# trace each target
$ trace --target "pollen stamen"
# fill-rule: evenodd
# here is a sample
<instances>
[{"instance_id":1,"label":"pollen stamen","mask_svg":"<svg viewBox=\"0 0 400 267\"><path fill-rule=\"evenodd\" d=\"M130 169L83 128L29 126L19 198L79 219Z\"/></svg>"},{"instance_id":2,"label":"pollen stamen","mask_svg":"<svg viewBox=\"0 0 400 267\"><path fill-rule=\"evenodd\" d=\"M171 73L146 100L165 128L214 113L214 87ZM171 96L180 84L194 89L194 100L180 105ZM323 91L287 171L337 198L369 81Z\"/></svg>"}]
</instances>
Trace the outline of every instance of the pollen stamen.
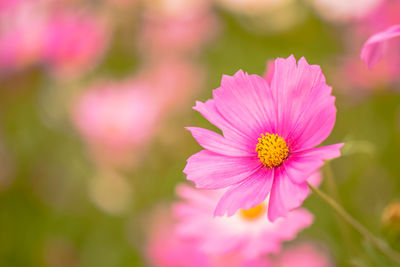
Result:
<instances>
[{"instance_id":1,"label":"pollen stamen","mask_svg":"<svg viewBox=\"0 0 400 267\"><path fill-rule=\"evenodd\" d=\"M262 133L260 138L258 138L259 142L256 146L256 152L258 153L258 157L265 167L273 168L281 165L283 161L287 158L289 153L289 149L284 139L276 134L271 134L267 133L264 135Z\"/></svg>"},{"instance_id":2,"label":"pollen stamen","mask_svg":"<svg viewBox=\"0 0 400 267\"><path fill-rule=\"evenodd\" d=\"M266 207L264 203L262 203L260 204L247 210L241 209L240 212L241 217L249 221L255 220L257 219L266 212Z\"/></svg>"}]
</instances>

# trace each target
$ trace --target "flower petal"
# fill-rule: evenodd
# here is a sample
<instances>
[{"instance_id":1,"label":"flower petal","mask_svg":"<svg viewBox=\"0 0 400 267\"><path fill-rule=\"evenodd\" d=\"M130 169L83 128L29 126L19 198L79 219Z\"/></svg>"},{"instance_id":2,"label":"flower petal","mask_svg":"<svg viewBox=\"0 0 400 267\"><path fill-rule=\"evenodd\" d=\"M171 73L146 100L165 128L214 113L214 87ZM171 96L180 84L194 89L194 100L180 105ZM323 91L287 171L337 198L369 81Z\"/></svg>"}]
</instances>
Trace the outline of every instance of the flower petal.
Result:
<instances>
[{"instance_id":1,"label":"flower petal","mask_svg":"<svg viewBox=\"0 0 400 267\"><path fill-rule=\"evenodd\" d=\"M400 25L392 25L392 26L383 31L377 33L371 36L365 43L362 48L360 58L367 64L370 69L381 60L384 54L385 46L384 48L385 43L391 39L395 38L400 36Z\"/></svg>"},{"instance_id":2,"label":"flower petal","mask_svg":"<svg viewBox=\"0 0 400 267\"><path fill-rule=\"evenodd\" d=\"M268 209L268 217L270 221L274 222L277 218L282 217L286 217L289 211L300 206L308 195L310 191L306 183L298 184L291 181L286 172L285 168L279 168L275 170L274 181L271 190Z\"/></svg>"},{"instance_id":3,"label":"flower petal","mask_svg":"<svg viewBox=\"0 0 400 267\"><path fill-rule=\"evenodd\" d=\"M221 86L217 89L213 91L213 96L215 100L215 104L217 109L224 118L232 124L235 128L249 137L251 149L254 149L262 132L275 132L275 111L273 103L272 93L269 89L267 82L261 77L257 75L249 75L240 70L233 76L224 75L222 79Z\"/></svg>"},{"instance_id":4,"label":"flower petal","mask_svg":"<svg viewBox=\"0 0 400 267\"><path fill-rule=\"evenodd\" d=\"M274 60L268 60L266 66L266 70L263 76L266 81L268 84L269 85L271 84L272 78L274 75L275 64Z\"/></svg>"},{"instance_id":5,"label":"flower petal","mask_svg":"<svg viewBox=\"0 0 400 267\"><path fill-rule=\"evenodd\" d=\"M331 94L331 88L326 84L325 79L319 66L315 65L309 65L306 60L302 57L296 65L296 59L292 56L286 59L279 58L275 60L274 74L271 83L271 89L273 92L276 105L277 121L277 133L287 141L292 151L315 147L328 137L334 125L336 116L336 109L334 105L335 98Z\"/></svg>"},{"instance_id":6,"label":"flower petal","mask_svg":"<svg viewBox=\"0 0 400 267\"><path fill-rule=\"evenodd\" d=\"M305 182L312 174L322 166L325 160L329 160L340 156L340 150L344 144L342 143L337 144L315 148L300 152L292 154L288 160L284 163L284 167L288 176L292 181L292 182L300 184Z\"/></svg>"},{"instance_id":7,"label":"flower petal","mask_svg":"<svg viewBox=\"0 0 400 267\"><path fill-rule=\"evenodd\" d=\"M207 150L203 150L193 155L187 160L187 164L183 172L187 175L187 179L195 183L196 187L206 189L220 189L240 182L248 177L261 167L261 163L258 158L240 157L227 157Z\"/></svg>"},{"instance_id":8,"label":"flower petal","mask_svg":"<svg viewBox=\"0 0 400 267\"><path fill-rule=\"evenodd\" d=\"M228 216L231 216L235 214L237 210L242 209L246 210L251 208L259 204L265 200L268 195L270 191L273 180L274 172L273 170L265 168L261 168L255 173L241 183L230 188L222 197L218 203L213 216L223 216L227 212Z\"/></svg>"},{"instance_id":9,"label":"flower petal","mask_svg":"<svg viewBox=\"0 0 400 267\"><path fill-rule=\"evenodd\" d=\"M215 153L227 156L238 157L256 156L257 155L254 148L252 151L247 151L245 147L241 146L240 143L228 140L222 136L212 131L206 129L195 127L186 127L186 129L190 131L196 140L202 147Z\"/></svg>"},{"instance_id":10,"label":"flower petal","mask_svg":"<svg viewBox=\"0 0 400 267\"><path fill-rule=\"evenodd\" d=\"M252 139L231 125L220 113L217 109L215 103L215 99L210 99L203 103L199 101L196 101L196 106L192 108L199 112L209 121L223 132L223 136L227 139L237 143L241 145L241 147L246 147L246 150L250 151L254 151L254 144L252 143Z\"/></svg>"}]
</instances>

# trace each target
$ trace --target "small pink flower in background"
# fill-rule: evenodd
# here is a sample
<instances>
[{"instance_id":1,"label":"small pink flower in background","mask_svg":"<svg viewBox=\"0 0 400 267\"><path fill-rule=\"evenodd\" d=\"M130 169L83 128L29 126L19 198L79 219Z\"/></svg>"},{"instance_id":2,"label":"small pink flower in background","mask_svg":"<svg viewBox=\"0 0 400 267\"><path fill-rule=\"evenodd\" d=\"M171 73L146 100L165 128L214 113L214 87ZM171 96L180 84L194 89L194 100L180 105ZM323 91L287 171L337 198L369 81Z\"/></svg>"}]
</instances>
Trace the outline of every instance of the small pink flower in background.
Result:
<instances>
[{"instance_id":1,"label":"small pink flower in background","mask_svg":"<svg viewBox=\"0 0 400 267\"><path fill-rule=\"evenodd\" d=\"M171 0L162 0L160 1L149 1L147 7L147 11L144 16L139 39L139 45L141 49L151 56L156 57L175 56L184 53L188 53L197 52L202 47L210 41L215 34L217 25L215 16L212 14L209 1L193 1Z\"/></svg>"},{"instance_id":2,"label":"small pink flower in background","mask_svg":"<svg viewBox=\"0 0 400 267\"><path fill-rule=\"evenodd\" d=\"M367 93L373 90L385 88L399 82L400 58L400 52L398 48L399 42L395 40L391 40L389 44L385 48L386 54L392 55L379 61L372 69L368 68L360 59L361 47L370 36L378 32L384 31L389 27L396 24L400 24L400 1L382 1L381 4L366 16L361 19L356 21L347 27L347 32L344 36L346 45L348 50L345 57L341 57L335 65L339 66L336 72L338 76L336 80L339 89L346 89L346 93L357 92L353 95L356 97L363 96L359 93Z\"/></svg>"},{"instance_id":3,"label":"small pink flower in background","mask_svg":"<svg viewBox=\"0 0 400 267\"><path fill-rule=\"evenodd\" d=\"M289 211L300 206L309 193L306 179L323 165L322 161L338 157L343 143L314 148L328 137L335 123L336 116L335 99L331 94L331 87L326 85L325 79L319 66L309 65L303 57L297 63L295 57L291 56L287 59L277 58L271 74L266 74L266 78L272 76L270 83L258 75L249 75L239 70L234 76L223 76L221 86L213 92L213 98L203 103L198 101L194 108L222 131L223 135L204 129L195 127L188 128L199 143L205 149L190 157L184 170L188 180L195 182L196 187L204 189L228 189L219 201L214 214L220 216L226 213L231 216L241 209L247 210L260 204L269 196L267 211L268 217L272 222L280 217L288 215Z\"/></svg>"},{"instance_id":4,"label":"small pink flower in background","mask_svg":"<svg viewBox=\"0 0 400 267\"><path fill-rule=\"evenodd\" d=\"M391 84L396 77L397 70L396 63L386 58L380 61L372 70L357 57L350 55L352 56L339 58L336 65L341 66L335 70L337 77L335 83L342 91L355 97L361 97L373 90L379 90Z\"/></svg>"},{"instance_id":5,"label":"small pink flower in background","mask_svg":"<svg viewBox=\"0 0 400 267\"><path fill-rule=\"evenodd\" d=\"M38 62L41 58L42 46L43 48L44 29L47 11L42 1L19 0L21 1L4 1L0 2L0 68L2 73L8 73L21 70Z\"/></svg>"},{"instance_id":6,"label":"small pink flower in background","mask_svg":"<svg viewBox=\"0 0 400 267\"><path fill-rule=\"evenodd\" d=\"M362 48L361 55L361 59L367 64L370 69L379 62L382 58L385 52L386 46L390 44L386 43L397 37L400 37L400 25L394 25L381 32L379 32L371 36L365 43ZM397 41L397 51L400 47L400 43ZM390 56L399 56L398 53L395 55Z\"/></svg>"},{"instance_id":7,"label":"small pink flower in background","mask_svg":"<svg viewBox=\"0 0 400 267\"><path fill-rule=\"evenodd\" d=\"M76 6L72 5L70 1L63 2L54 0L20 0L20 1L0 3L0 66L3 72L8 72L22 69L36 63L45 63L53 73L67 76L80 74L96 64L107 47L109 36L109 30L104 20L87 13L76 10Z\"/></svg>"},{"instance_id":8,"label":"small pink flower in background","mask_svg":"<svg viewBox=\"0 0 400 267\"><path fill-rule=\"evenodd\" d=\"M355 0L351 1L343 0L309 0L310 3L321 17L329 21L342 23L360 20L366 17L377 8L378 8L381 3L386 0Z\"/></svg>"},{"instance_id":9,"label":"small pink flower in background","mask_svg":"<svg viewBox=\"0 0 400 267\"><path fill-rule=\"evenodd\" d=\"M178 219L178 224L177 229L179 234L188 239L192 239L197 242L200 249L208 254L215 255L222 255L230 253L240 253L245 259L256 259L265 254L276 253L280 251L282 242L294 239L299 231L310 226L313 221L313 216L307 211L303 209L298 209L290 211L285 218L280 218L272 222L265 215L268 205L268 199L257 206L247 210L241 210L231 217L213 217L213 212L215 204L224 192L220 190L218 191L204 191L193 188L187 185L182 185L177 188L178 195L182 198L181 202L175 204L174 209L175 214Z\"/></svg>"},{"instance_id":10,"label":"small pink flower in background","mask_svg":"<svg viewBox=\"0 0 400 267\"><path fill-rule=\"evenodd\" d=\"M73 120L78 130L87 143L99 153L98 156L106 157L109 160L118 160L119 157L123 158L128 154L132 154L132 150L139 149L144 146L154 133L157 126L158 119L160 115L160 109L158 103L153 98L147 84L135 81L127 81L119 83L108 83L100 84L85 92L78 98L75 107L74 105Z\"/></svg>"},{"instance_id":11,"label":"small pink flower in background","mask_svg":"<svg viewBox=\"0 0 400 267\"><path fill-rule=\"evenodd\" d=\"M293 266L300 267L332 267L334 266L331 259L324 251L320 249L316 246L310 243L305 243L295 246L291 246L285 249L281 254L277 256L276 260L274 262L273 266L278 267L289 267Z\"/></svg>"},{"instance_id":12,"label":"small pink flower in background","mask_svg":"<svg viewBox=\"0 0 400 267\"><path fill-rule=\"evenodd\" d=\"M0 67L3 72L9 72L22 69L36 63L40 60L43 43L43 25L31 21L29 28L23 27L14 28L0 34Z\"/></svg>"},{"instance_id":13,"label":"small pink flower in background","mask_svg":"<svg viewBox=\"0 0 400 267\"><path fill-rule=\"evenodd\" d=\"M151 84L154 96L165 110L177 109L183 105L187 104L199 91L204 83L205 75L204 70L199 66L187 60L175 58L164 58L148 62L146 66L144 66L139 77Z\"/></svg>"},{"instance_id":14,"label":"small pink flower in background","mask_svg":"<svg viewBox=\"0 0 400 267\"><path fill-rule=\"evenodd\" d=\"M109 32L105 23L98 18L86 14L73 12L55 12L48 21L45 33L43 56L45 63L49 65L51 71L69 76L72 75L80 74L94 65L105 51L109 37Z\"/></svg>"}]
</instances>

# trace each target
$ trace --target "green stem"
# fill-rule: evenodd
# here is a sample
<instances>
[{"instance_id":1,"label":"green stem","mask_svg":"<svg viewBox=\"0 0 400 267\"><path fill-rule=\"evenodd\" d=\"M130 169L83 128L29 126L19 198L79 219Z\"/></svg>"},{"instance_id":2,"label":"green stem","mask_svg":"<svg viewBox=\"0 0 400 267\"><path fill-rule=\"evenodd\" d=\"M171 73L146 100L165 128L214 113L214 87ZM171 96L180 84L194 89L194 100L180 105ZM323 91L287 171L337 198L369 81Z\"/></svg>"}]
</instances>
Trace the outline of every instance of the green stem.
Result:
<instances>
[{"instance_id":1,"label":"green stem","mask_svg":"<svg viewBox=\"0 0 400 267\"><path fill-rule=\"evenodd\" d=\"M331 166L329 160L325 165L323 170L324 172L324 181L326 182L327 188L327 192L331 197L332 199L336 201L338 205L341 205L341 200L340 202L339 193L336 184ZM351 237L349 230L350 231L349 225L341 219L341 218L337 213L335 217L335 218L344 242L345 247L346 245L346 250L347 254L351 254L354 250L352 239L352 235Z\"/></svg>"},{"instance_id":2,"label":"green stem","mask_svg":"<svg viewBox=\"0 0 400 267\"><path fill-rule=\"evenodd\" d=\"M380 251L389 258L393 261L400 264L400 253L399 253L388 246L386 242L376 237L355 219L349 214L334 200L323 192L318 189L314 187L308 183L308 185L312 192L318 196L330 206L338 213L340 217L348 223L366 239Z\"/></svg>"}]
</instances>

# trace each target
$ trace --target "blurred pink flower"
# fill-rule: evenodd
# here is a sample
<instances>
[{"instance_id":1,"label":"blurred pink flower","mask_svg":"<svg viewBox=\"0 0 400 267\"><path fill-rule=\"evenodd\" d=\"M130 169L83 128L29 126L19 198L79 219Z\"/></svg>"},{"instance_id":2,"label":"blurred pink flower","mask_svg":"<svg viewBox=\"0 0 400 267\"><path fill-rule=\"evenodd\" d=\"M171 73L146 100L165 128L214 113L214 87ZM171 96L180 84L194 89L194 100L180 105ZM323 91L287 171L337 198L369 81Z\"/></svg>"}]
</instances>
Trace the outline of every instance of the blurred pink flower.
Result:
<instances>
[{"instance_id":1,"label":"blurred pink flower","mask_svg":"<svg viewBox=\"0 0 400 267\"><path fill-rule=\"evenodd\" d=\"M279 255L274 263L274 267L287 267L291 266L302 267L333 267L332 261L326 253L320 249L310 243L305 243L293 247L293 246L286 249Z\"/></svg>"},{"instance_id":2,"label":"blurred pink flower","mask_svg":"<svg viewBox=\"0 0 400 267\"><path fill-rule=\"evenodd\" d=\"M400 24L400 16L398 15L400 11L400 1L395 0L393 1L382 1L378 8L377 8L367 16L361 20L354 23L355 30L352 34L352 38L360 39L356 41L364 42L368 37L377 32L382 31L391 26L391 25Z\"/></svg>"},{"instance_id":3,"label":"blurred pink flower","mask_svg":"<svg viewBox=\"0 0 400 267\"><path fill-rule=\"evenodd\" d=\"M362 48L361 54L360 56L363 61L367 64L370 69L377 64L382 58L385 52L385 46L388 46L387 42L395 38L400 36L400 25L393 25L385 30L377 33L371 36L365 43ZM400 44L396 47L399 48Z\"/></svg>"},{"instance_id":4,"label":"blurred pink flower","mask_svg":"<svg viewBox=\"0 0 400 267\"><path fill-rule=\"evenodd\" d=\"M176 221L168 207L161 207L154 212L146 224L147 234L147 241L145 247L145 254L151 266L158 267L239 267L267 267L271 266L268 258L259 258L250 260L246 259L239 253L230 253L222 255L211 255L202 250L193 239L184 239L177 231L177 226Z\"/></svg>"},{"instance_id":5,"label":"blurred pink flower","mask_svg":"<svg viewBox=\"0 0 400 267\"><path fill-rule=\"evenodd\" d=\"M168 0L150 2L148 9L144 16L139 39L139 47L150 56L157 57L170 57L179 54L198 51L204 44L208 43L215 34L217 26L216 19L211 10L207 1L190 1Z\"/></svg>"},{"instance_id":6,"label":"blurred pink flower","mask_svg":"<svg viewBox=\"0 0 400 267\"><path fill-rule=\"evenodd\" d=\"M158 60L150 61L144 68L139 76L144 80L150 83L152 88L154 91L154 96L165 110L173 110L178 108L183 105L187 104L197 93L204 83L205 74L203 69L190 61L176 58L166 58Z\"/></svg>"},{"instance_id":7,"label":"blurred pink flower","mask_svg":"<svg viewBox=\"0 0 400 267\"><path fill-rule=\"evenodd\" d=\"M38 62L40 58L43 45L43 26L32 22L29 28L25 27L19 27L0 34L0 67L3 71L8 72L15 70L19 70Z\"/></svg>"},{"instance_id":8,"label":"blurred pink flower","mask_svg":"<svg viewBox=\"0 0 400 267\"><path fill-rule=\"evenodd\" d=\"M74 108L73 118L76 126L82 136L89 145L104 156L113 159L118 158L118 155L132 154L132 149L138 149L145 145L155 131L160 113L159 105L154 100L149 89L148 85L135 81L127 81L120 83L109 83L99 84L81 95L78 99Z\"/></svg>"},{"instance_id":9,"label":"blurred pink flower","mask_svg":"<svg viewBox=\"0 0 400 267\"><path fill-rule=\"evenodd\" d=\"M35 63L45 63L53 73L67 76L80 74L96 64L106 48L109 37L109 30L105 21L100 18L84 12L78 11L76 6L72 5L70 1L63 3L59 0L21 0L0 3L0 66L3 72L8 72L22 69Z\"/></svg>"},{"instance_id":10,"label":"blurred pink flower","mask_svg":"<svg viewBox=\"0 0 400 267\"><path fill-rule=\"evenodd\" d=\"M400 24L400 16L398 15L400 11L400 1L383 1L378 8L376 8L370 13L362 19L357 21L348 27L348 31L345 35L347 48L348 51L346 56L339 59L337 75L338 87L344 89L349 88L345 91L352 92L357 91L354 95L358 97L361 92L366 92L388 86L399 81L399 77L398 73L400 69L400 52L396 45L396 40L391 41L392 45L387 46L385 49L392 57L387 57L379 62L373 69L370 69L361 62L359 56L361 52L361 46L369 37L377 32L380 32L395 24Z\"/></svg>"},{"instance_id":11,"label":"blurred pink flower","mask_svg":"<svg viewBox=\"0 0 400 267\"><path fill-rule=\"evenodd\" d=\"M341 23L359 20L367 16L377 8L378 8L381 3L386 0L355 0L351 1L343 0L308 0L315 9L320 16L325 19L333 22L337 22Z\"/></svg>"},{"instance_id":12,"label":"blurred pink flower","mask_svg":"<svg viewBox=\"0 0 400 267\"><path fill-rule=\"evenodd\" d=\"M187 267L191 266L196 267L203 267L210 266L206 255L197 249L194 243L180 239L175 230L175 221L167 208L157 211L150 220L146 228L148 232L147 235L147 243L145 247L147 257L152 266L157 267Z\"/></svg>"},{"instance_id":13,"label":"blurred pink flower","mask_svg":"<svg viewBox=\"0 0 400 267\"><path fill-rule=\"evenodd\" d=\"M45 19L46 19L46 9L43 4L43 1L37 0L39 1L22 0L16 1L3 1L0 2L0 68L2 73L7 73L20 70L30 66L40 61L43 44Z\"/></svg>"},{"instance_id":14,"label":"blurred pink flower","mask_svg":"<svg viewBox=\"0 0 400 267\"><path fill-rule=\"evenodd\" d=\"M190 157L184 170L188 180L194 181L198 188L209 189L229 188L219 201L214 214L221 216L227 213L230 217L240 209L249 209L263 202L270 195L268 206L268 218L273 221L280 217L288 215L289 211L300 206L309 193L306 179L323 165L324 160L338 157L343 144L339 144L314 148L328 137L335 123L336 116L335 99L331 94L331 87L327 86L319 65L309 65L303 57L297 63L295 57L291 56L286 59L280 58L276 59L270 84L258 75L249 75L240 70L233 76L223 76L221 86L213 92L213 98L203 103L198 101L194 108L223 132L223 136L205 129L194 127L187 128L204 149Z\"/></svg>"},{"instance_id":15,"label":"blurred pink flower","mask_svg":"<svg viewBox=\"0 0 400 267\"><path fill-rule=\"evenodd\" d=\"M303 209L298 209L288 212L287 217L278 219L272 223L265 215L269 200L266 200L257 206L249 210L241 210L231 217L213 217L213 211L216 201L223 195L223 191L204 191L193 188L187 185L180 185L177 189L178 195L182 198L181 202L175 204L174 209L175 214L179 220L177 228L179 234L186 238L195 240L198 244L201 250L207 253L217 255L229 253L240 253L245 259L256 259L263 255L273 253L278 253L281 248L281 243L295 238L298 232L312 224L313 220L313 216L307 211Z\"/></svg>"},{"instance_id":16,"label":"blurred pink flower","mask_svg":"<svg viewBox=\"0 0 400 267\"><path fill-rule=\"evenodd\" d=\"M43 59L49 66L51 71L69 76L79 74L93 66L104 52L108 42L109 36L109 32L105 23L99 19L88 14L73 12L54 12L48 21L45 32L43 54Z\"/></svg>"}]
</instances>

